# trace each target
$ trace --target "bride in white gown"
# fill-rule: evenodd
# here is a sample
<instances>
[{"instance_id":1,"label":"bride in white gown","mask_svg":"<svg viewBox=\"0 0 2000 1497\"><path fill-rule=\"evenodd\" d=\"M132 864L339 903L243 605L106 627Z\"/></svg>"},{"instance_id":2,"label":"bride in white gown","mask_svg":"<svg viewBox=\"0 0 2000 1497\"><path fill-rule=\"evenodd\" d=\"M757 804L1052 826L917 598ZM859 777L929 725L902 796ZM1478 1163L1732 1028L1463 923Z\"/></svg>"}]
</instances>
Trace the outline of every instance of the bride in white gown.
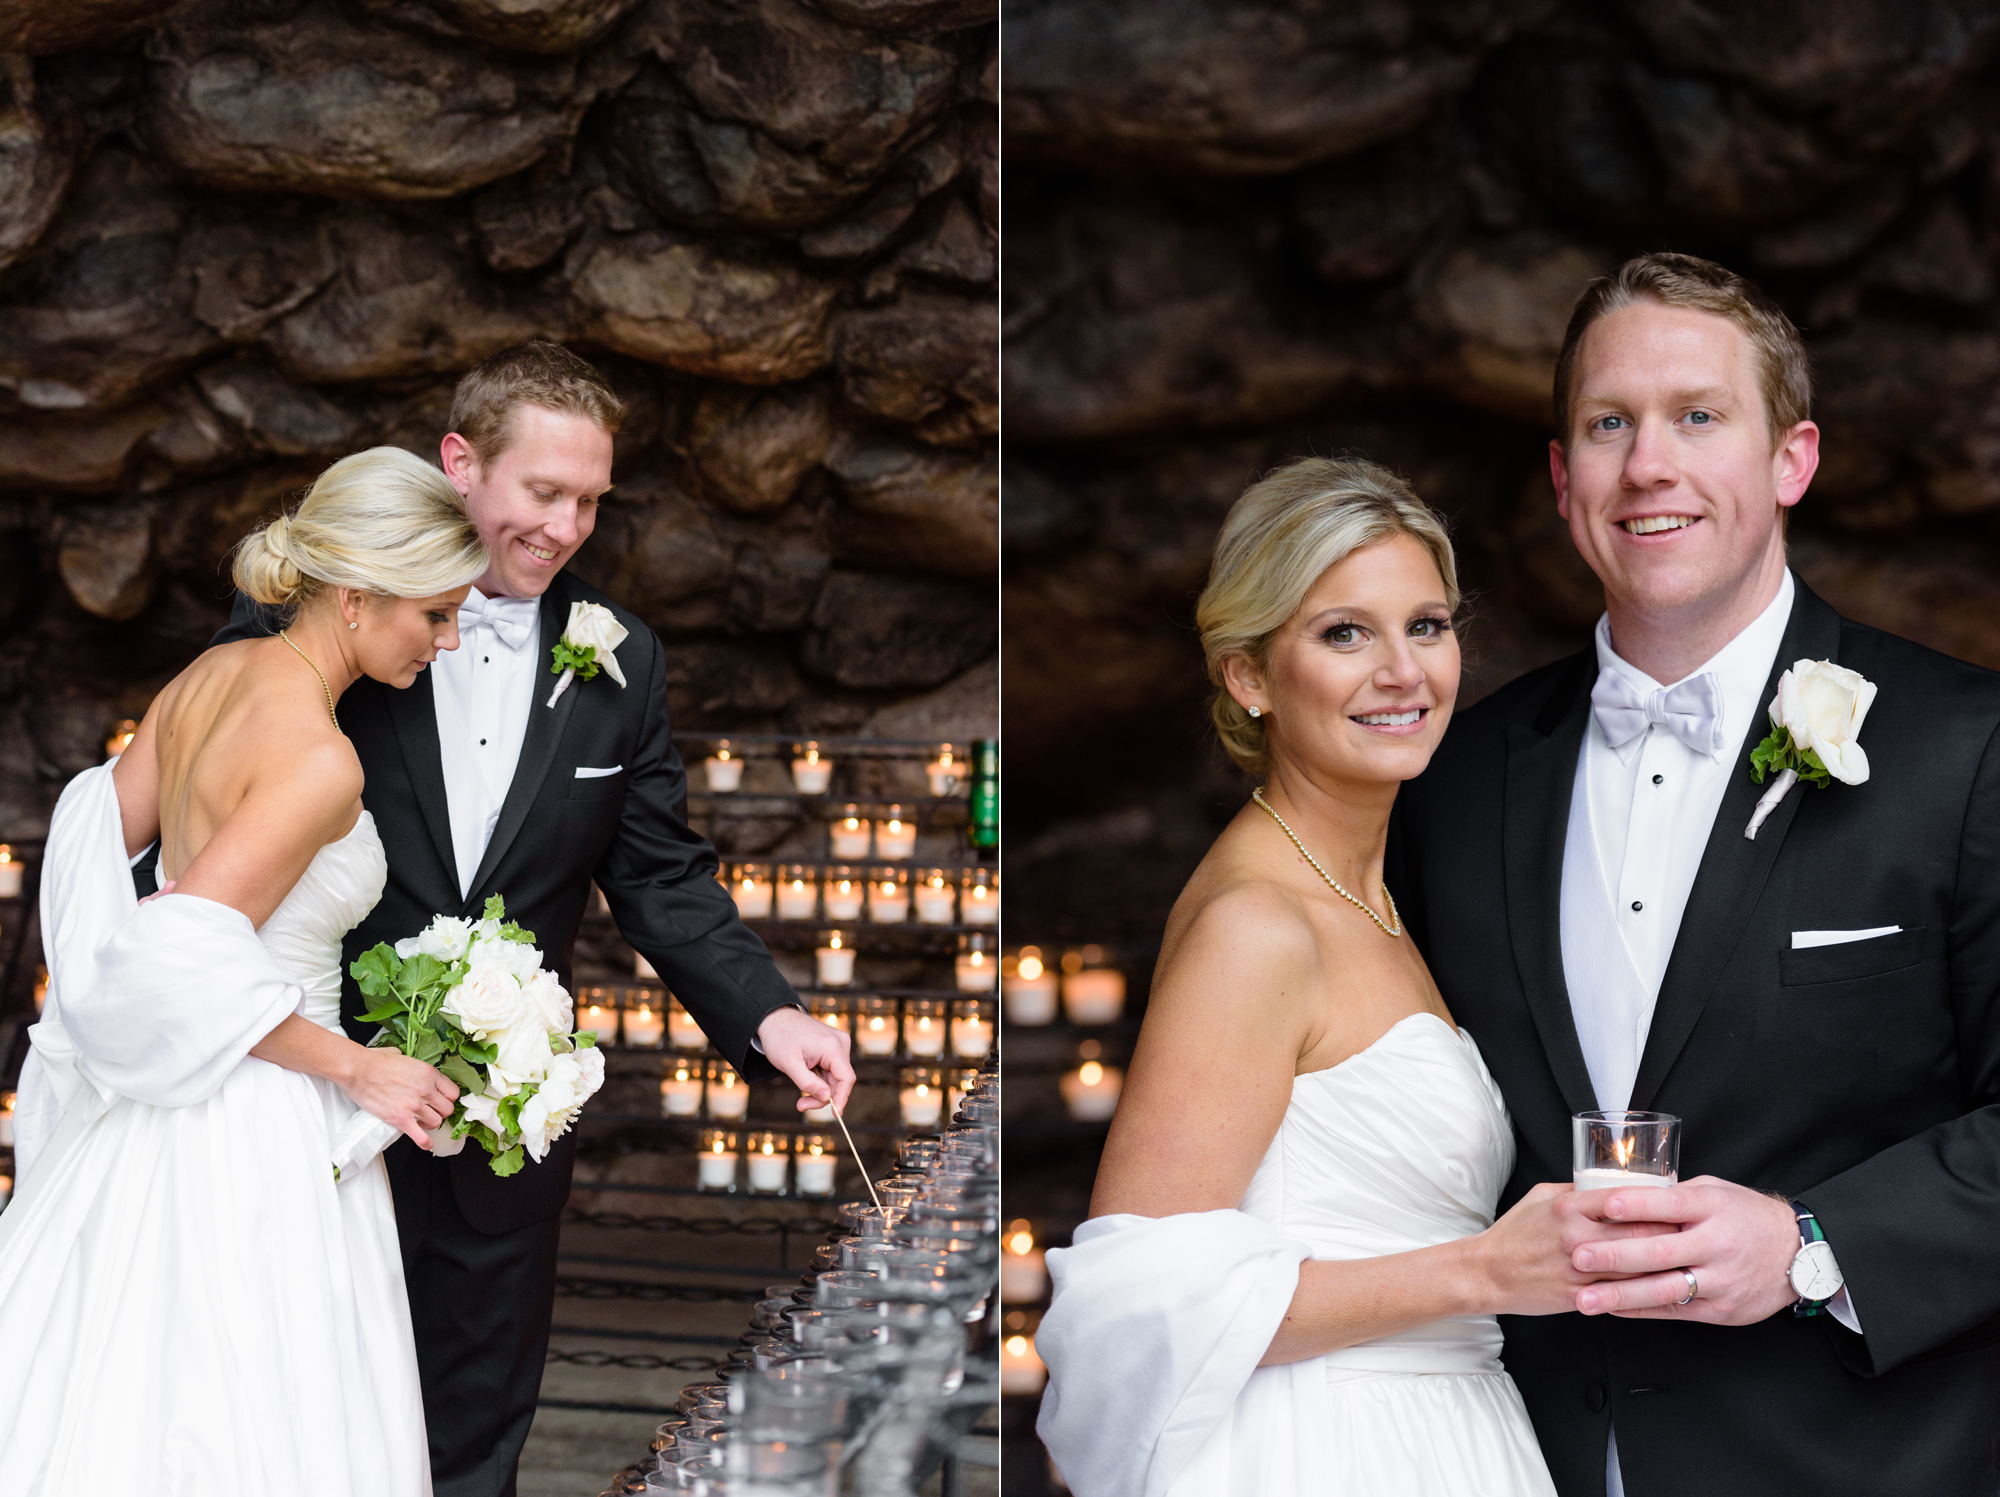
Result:
<instances>
[{"instance_id":1,"label":"bride in white gown","mask_svg":"<svg viewBox=\"0 0 2000 1497\"><path fill-rule=\"evenodd\" d=\"M162 691L121 759L80 776L64 791L50 829L41 899L51 985L20 1087L16 1200L0 1221L0 1486L11 1497L59 1497L116 1486L176 1497L411 1497L431 1491L421 1395L388 1182L382 1160L336 1185L328 1139L359 1106L418 1140L450 1110L456 1089L429 1065L349 1041L339 1023L341 939L380 897L387 870L353 750L338 729L333 704L361 673L403 687L440 651L456 647L456 608L487 557L452 485L413 455L381 447L334 464L299 508L238 548L236 583L259 601L296 608L284 636L212 648ZM127 861L158 837L163 895L137 902Z\"/></svg>"},{"instance_id":2,"label":"bride in white gown","mask_svg":"<svg viewBox=\"0 0 2000 1497\"><path fill-rule=\"evenodd\" d=\"M1037 1428L1078 1497L1549 1497L1554 1491L1520 1396L1502 1367L1496 1314L1568 1311L1582 1283L1568 1256L1588 1236L1631 1235L1553 1210L1568 1185L1541 1185L1496 1222L1495 1205L1515 1160L1511 1121L1471 1037L1454 1025L1382 882L1387 825L1399 784L1423 771L1448 721L1459 683L1454 556L1442 526L1400 480L1369 463L1302 460L1254 485L1229 514L1197 616L1217 691L1213 713L1228 752L1268 782L1217 840L1175 907L1086 1224L1048 1260L1056 1294L1036 1338L1051 1375Z\"/></svg>"}]
</instances>

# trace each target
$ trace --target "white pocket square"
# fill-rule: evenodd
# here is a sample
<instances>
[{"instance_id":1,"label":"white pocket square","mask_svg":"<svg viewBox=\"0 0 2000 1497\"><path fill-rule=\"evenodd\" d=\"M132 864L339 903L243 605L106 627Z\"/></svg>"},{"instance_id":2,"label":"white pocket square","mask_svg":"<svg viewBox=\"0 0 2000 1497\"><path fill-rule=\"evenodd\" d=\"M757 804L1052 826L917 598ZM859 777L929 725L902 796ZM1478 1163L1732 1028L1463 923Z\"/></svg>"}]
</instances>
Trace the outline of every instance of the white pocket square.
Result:
<instances>
[{"instance_id":1,"label":"white pocket square","mask_svg":"<svg viewBox=\"0 0 2000 1497\"><path fill-rule=\"evenodd\" d=\"M1854 930L1794 931L1791 936L1791 948L1797 950L1869 940L1901 932L1902 928L1898 925Z\"/></svg>"},{"instance_id":2,"label":"white pocket square","mask_svg":"<svg viewBox=\"0 0 2000 1497\"><path fill-rule=\"evenodd\" d=\"M575 779L587 779L607 777L621 772L623 768L622 764L606 768L584 767L579 766L575 770Z\"/></svg>"}]
</instances>

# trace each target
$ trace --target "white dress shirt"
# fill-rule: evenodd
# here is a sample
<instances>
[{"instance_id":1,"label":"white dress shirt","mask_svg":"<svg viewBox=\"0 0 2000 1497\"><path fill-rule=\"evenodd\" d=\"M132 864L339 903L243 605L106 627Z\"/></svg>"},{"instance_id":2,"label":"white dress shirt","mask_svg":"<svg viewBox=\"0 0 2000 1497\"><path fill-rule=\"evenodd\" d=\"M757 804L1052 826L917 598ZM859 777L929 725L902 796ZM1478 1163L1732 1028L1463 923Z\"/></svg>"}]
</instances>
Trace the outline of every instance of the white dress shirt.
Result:
<instances>
[{"instance_id":1,"label":"white dress shirt","mask_svg":"<svg viewBox=\"0 0 2000 1497\"><path fill-rule=\"evenodd\" d=\"M484 596L475 587L459 613L460 648L440 655L432 666L435 709L460 897L468 896L515 774L536 687L540 599Z\"/></svg>"}]
</instances>

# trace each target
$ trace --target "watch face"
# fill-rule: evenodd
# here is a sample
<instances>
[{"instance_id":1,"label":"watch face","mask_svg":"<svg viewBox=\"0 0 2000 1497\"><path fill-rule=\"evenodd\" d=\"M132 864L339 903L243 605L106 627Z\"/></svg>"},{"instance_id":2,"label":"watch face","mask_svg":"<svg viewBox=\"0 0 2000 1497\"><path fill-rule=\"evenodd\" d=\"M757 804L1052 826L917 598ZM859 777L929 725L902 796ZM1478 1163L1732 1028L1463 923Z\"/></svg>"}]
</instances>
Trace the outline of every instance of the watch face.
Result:
<instances>
[{"instance_id":1,"label":"watch face","mask_svg":"<svg viewBox=\"0 0 2000 1497\"><path fill-rule=\"evenodd\" d=\"M1804 1300L1818 1303L1832 1298L1842 1286L1843 1279L1835 1261L1830 1244L1822 1240L1805 1245L1794 1258L1790 1271L1790 1280L1795 1293Z\"/></svg>"}]
</instances>

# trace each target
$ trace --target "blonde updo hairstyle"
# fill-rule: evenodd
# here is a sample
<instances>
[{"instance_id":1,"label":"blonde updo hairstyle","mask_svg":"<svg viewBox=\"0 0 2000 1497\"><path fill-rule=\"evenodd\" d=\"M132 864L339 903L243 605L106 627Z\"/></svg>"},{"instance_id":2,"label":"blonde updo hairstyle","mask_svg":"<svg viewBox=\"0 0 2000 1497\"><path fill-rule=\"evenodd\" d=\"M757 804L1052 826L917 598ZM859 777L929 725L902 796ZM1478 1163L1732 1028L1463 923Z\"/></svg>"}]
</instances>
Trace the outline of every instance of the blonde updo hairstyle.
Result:
<instances>
[{"instance_id":1,"label":"blonde updo hairstyle","mask_svg":"<svg viewBox=\"0 0 2000 1497\"><path fill-rule=\"evenodd\" d=\"M1400 477L1367 460L1309 458L1279 468L1245 490L1226 516L1207 581L1197 605L1196 620L1214 693L1210 711L1224 750L1239 769L1262 775L1270 765L1264 718L1253 718L1226 690L1222 665L1230 656L1242 655L1263 671L1276 630L1295 614L1323 573L1356 551L1400 533L1427 547L1443 580L1448 605L1455 613L1460 601L1453 549L1443 522Z\"/></svg>"},{"instance_id":2,"label":"blonde updo hairstyle","mask_svg":"<svg viewBox=\"0 0 2000 1497\"><path fill-rule=\"evenodd\" d=\"M294 512L281 515L244 538L236 547L233 564L234 585L254 601L292 614L328 588L350 588L381 597L424 598L448 592L476 580L489 566L488 554L458 492L440 471L404 449L383 445L342 458L320 475Z\"/></svg>"}]
</instances>

